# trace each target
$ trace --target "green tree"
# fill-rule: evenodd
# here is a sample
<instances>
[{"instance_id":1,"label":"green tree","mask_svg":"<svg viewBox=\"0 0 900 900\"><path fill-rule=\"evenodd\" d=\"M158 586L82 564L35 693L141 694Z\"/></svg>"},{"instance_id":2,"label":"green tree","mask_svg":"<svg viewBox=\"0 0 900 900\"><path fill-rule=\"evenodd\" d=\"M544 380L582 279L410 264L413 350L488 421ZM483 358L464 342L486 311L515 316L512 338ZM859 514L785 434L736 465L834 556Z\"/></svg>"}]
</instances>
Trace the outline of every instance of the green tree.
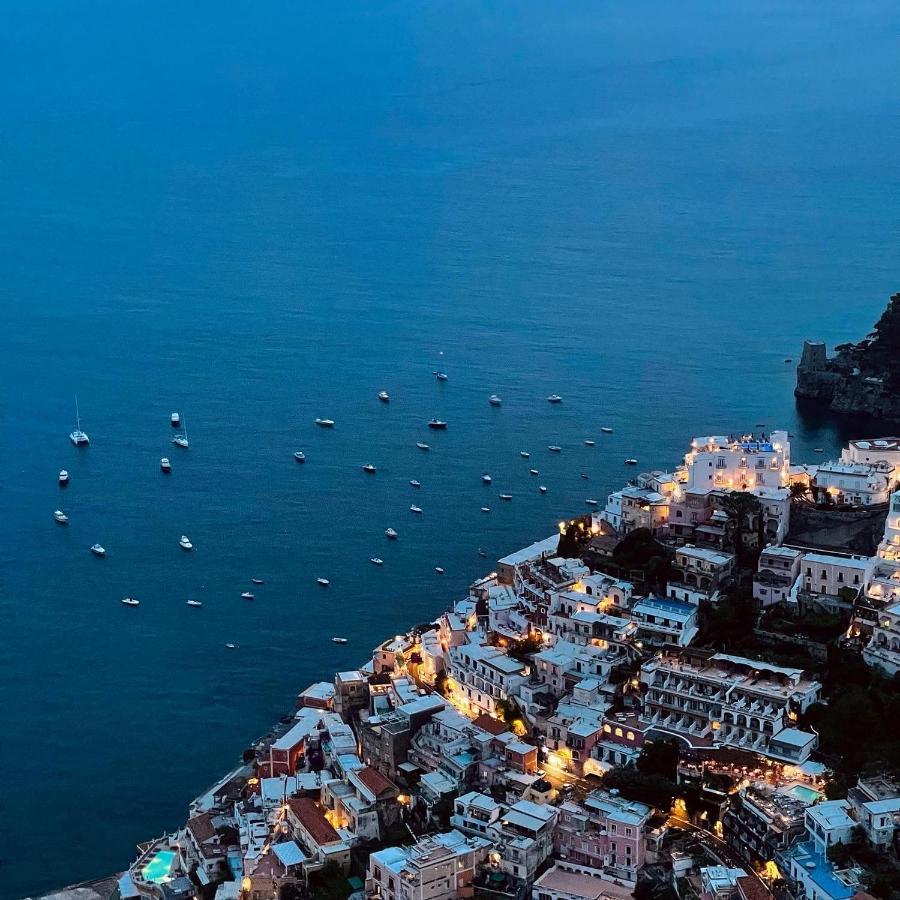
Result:
<instances>
[{"instance_id":1,"label":"green tree","mask_svg":"<svg viewBox=\"0 0 900 900\"><path fill-rule=\"evenodd\" d=\"M744 491L733 491L725 495L722 501L722 508L727 514L732 530L736 555L740 561L746 557L746 546L745 537L754 525L761 534L762 522L762 506L758 498L750 492Z\"/></svg>"}]
</instances>

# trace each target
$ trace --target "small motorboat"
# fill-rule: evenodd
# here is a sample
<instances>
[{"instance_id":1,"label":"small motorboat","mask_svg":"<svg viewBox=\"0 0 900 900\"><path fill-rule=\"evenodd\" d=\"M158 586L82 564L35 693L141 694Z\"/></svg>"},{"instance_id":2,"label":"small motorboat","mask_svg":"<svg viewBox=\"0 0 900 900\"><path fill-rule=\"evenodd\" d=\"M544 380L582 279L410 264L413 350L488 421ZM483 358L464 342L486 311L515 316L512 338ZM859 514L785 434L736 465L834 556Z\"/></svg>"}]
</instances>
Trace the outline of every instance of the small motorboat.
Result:
<instances>
[{"instance_id":1,"label":"small motorboat","mask_svg":"<svg viewBox=\"0 0 900 900\"><path fill-rule=\"evenodd\" d=\"M254 600L255 596L252 592L246 591L241 593L241 598L245 600Z\"/></svg>"},{"instance_id":2,"label":"small motorboat","mask_svg":"<svg viewBox=\"0 0 900 900\"><path fill-rule=\"evenodd\" d=\"M539 475L539 470L533 468L529 470L529 471L531 475L535 476Z\"/></svg>"},{"instance_id":3,"label":"small motorboat","mask_svg":"<svg viewBox=\"0 0 900 900\"><path fill-rule=\"evenodd\" d=\"M422 508L416 505L411 505L410 507L410 511L415 514L422 514L423 512Z\"/></svg>"},{"instance_id":4,"label":"small motorboat","mask_svg":"<svg viewBox=\"0 0 900 900\"><path fill-rule=\"evenodd\" d=\"M487 552L481 548L479 548L477 552L480 557L486 558L487 556Z\"/></svg>"},{"instance_id":5,"label":"small motorboat","mask_svg":"<svg viewBox=\"0 0 900 900\"><path fill-rule=\"evenodd\" d=\"M530 457L530 453L526 451L520 451L519 453L520 457L524 458L526 459Z\"/></svg>"},{"instance_id":6,"label":"small motorboat","mask_svg":"<svg viewBox=\"0 0 900 900\"><path fill-rule=\"evenodd\" d=\"M599 502L595 499L587 499L586 498L585 503L590 506L597 506Z\"/></svg>"},{"instance_id":7,"label":"small motorboat","mask_svg":"<svg viewBox=\"0 0 900 900\"><path fill-rule=\"evenodd\" d=\"M390 397L387 391L383 390L377 394L379 400L387 404L390 400Z\"/></svg>"},{"instance_id":8,"label":"small motorboat","mask_svg":"<svg viewBox=\"0 0 900 900\"><path fill-rule=\"evenodd\" d=\"M546 486L541 485L539 488L540 493L544 494L548 490Z\"/></svg>"},{"instance_id":9,"label":"small motorboat","mask_svg":"<svg viewBox=\"0 0 900 900\"><path fill-rule=\"evenodd\" d=\"M197 600L193 599L188 599L185 604L190 607L202 607L202 601Z\"/></svg>"},{"instance_id":10,"label":"small motorboat","mask_svg":"<svg viewBox=\"0 0 900 900\"><path fill-rule=\"evenodd\" d=\"M412 487L416 488L420 488L421 487L421 483L417 480L413 479L409 483Z\"/></svg>"},{"instance_id":11,"label":"small motorboat","mask_svg":"<svg viewBox=\"0 0 900 900\"><path fill-rule=\"evenodd\" d=\"M330 582L329 579L322 577L317 578L317 582L320 586L325 587L329 586Z\"/></svg>"},{"instance_id":12,"label":"small motorboat","mask_svg":"<svg viewBox=\"0 0 900 900\"><path fill-rule=\"evenodd\" d=\"M448 375L442 371L436 371L433 373L438 381L448 381Z\"/></svg>"},{"instance_id":13,"label":"small motorboat","mask_svg":"<svg viewBox=\"0 0 900 900\"><path fill-rule=\"evenodd\" d=\"M596 446L595 445L595 441L590 439L585 439L584 442L585 446L592 447Z\"/></svg>"},{"instance_id":14,"label":"small motorboat","mask_svg":"<svg viewBox=\"0 0 900 900\"><path fill-rule=\"evenodd\" d=\"M547 449L551 452L560 453L562 448L560 446L556 445L549 445Z\"/></svg>"},{"instance_id":15,"label":"small motorboat","mask_svg":"<svg viewBox=\"0 0 900 900\"><path fill-rule=\"evenodd\" d=\"M90 550L95 556L100 557L105 556L106 550L99 543L95 543L95 544L91 546Z\"/></svg>"},{"instance_id":16,"label":"small motorboat","mask_svg":"<svg viewBox=\"0 0 900 900\"><path fill-rule=\"evenodd\" d=\"M172 440L173 444L182 448L187 449L189 448L189 442L186 434L180 434L175 436Z\"/></svg>"},{"instance_id":17,"label":"small motorboat","mask_svg":"<svg viewBox=\"0 0 900 900\"><path fill-rule=\"evenodd\" d=\"M332 428L335 424L334 420L326 418L316 418L315 423L319 426L325 428Z\"/></svg>"},{"instance_id":18,"label":"small motorboat","mask_svg":"<svg viewBox=\"0 0 900 900\"><path fill-rule=\"evenodd\" d=\"M490 513L491 511L492 510L488 507L485 506L481 507L481 512L484 513Z\"/></svg>"},{"instance_id":19,"label":"small motorboat","mask_svg":"<svg viewBox=\"0 0 900 900\"><path fill-rule=\"evenodd\" d=\"M445 421L433 418L428 421L428 427L434 430L446 430L449 424Z\"/></svg>"},{"instance_id":20,"label":"small motorboat","mask_svg":"<svg viewBox=\"0 0 900 900\"><path fill-rule=\"evenodd\" d=\"M438 574L444 574L445 572L444 568L439 566L435 566L434 571Z\"/></svg>"},{"instance_id":21,"label":"small motorboat","mask_svg":"<svg viewBox=\"0 0 900 900\"><path fill-rule=\"evenodd\" d=\"M378 566L382 566L384 563L383 559L377 557L373 557L368 561L374 565Z\"/></svg>"},{"instance_id":22,"label":"small motorboat","mask_svg":"<svg viewBox=\"0 0 900 900\"><path fill-rule=\"evenodd\" d=\"M398 538L398 532L391 527L390 527L385 530L384 535L389 539L394 540Z\"/></svg>"},{"instance_id":23,"label":"small motorboat","mask_svg":"<svg viewBox=\"0 0 900 900\"><path fill-rule=\"evenodd\" d=\"M363 471L368 473L373 474L377 471L375 466L371 464L366 464L362 466Z\"/></svg>"},{"instance_id":24,"label":"small motorboat","mask_svg":"<svg viewBox=\"0 0 900 900\"><path fill-rule=\"evenodd\" d=\"M250 583L257 585L261 585L264 583L263 579L257 578L252 578Z\"/></svg>"},{"instance_id":25,"label":"small motorboat","mask_svg":"<svg viewBox=\"0 0 900 900\"><path fill-rule=\"evenodd\" d=\"M430 446L426 443L421 442L417 442L416 446L421 450L426 451L430 450Z\"/></svg>"},{"instance_id":26,"label":"small motorboat","mask_svg":"<svg viewBox=\"0 0 900 900\"><path fill-rule=\"evenodd\" d=\"M160 461L160 467L162 472L167 474L171 472L172 467L169 458L163 457Z\"/></svg>"},{"instance_id":27,"label":"small motorboat","mask_svg":"<svg viewBox=\"0 0 900 900\"><path fill-rule=\"evenodd\" d=\"M823 453L825 449L821 448L814 448L814 451L812 452L819 453Z\"/></svg>"},{"instance_id":28,"label":"small motorboat","mask_svg":"<svg viewBox=\"0 0 900 900\"><path fill-rule=\"evenodd\" d=\"M299 463L305 463L306 458L304 451L295 451L293 455L294 459Z\"/></svg>"},{"instance_id":29,"label":"small motorboat","mask_svg":"<svg viewBox=\"0 0 900 900\"><path fill-rule=\"evenodd\" d=\"M171 413L170 420L172 427L180 427L181 421L180 415L177 411Z\"/></svg>"},{"instance_id":30,"label":"small motorboat","mask_svg":"<svg viewBox=\"0 0 900 900\"><path fill-rule=\"evenodd\" d=\"M601 430L602 433L609 434L613 433L613 429L611 427L607 426L601 426L600 430Z\"/></svg>"},{"instance_id":31,"label":"small motorboat","mask_svg":"<svg viewBox=\"0 0 900 900\"><path fill-rule=\"evenodd\" d=\"M69 481L69 475L67 470L60 470L58 477L58 481L60 486L66 486Z\"/></svg>"},{"instance_id":32,"label":"small motorboat","mask_svg":"<svg viewBox=\"0 0 900 900\"><path fill-rule=\"evenodd\" d=\"M135 598L131 597L125 597L121 599L121 603L125 605L135 607L140 605L140 601Z\"/></svg>"},{"instance_id":33,"label":"small motorboat","mask_svg":"<svg viewBox=\"0 0 900 900\"><path fill-rule=\"evenodd\" d=\"M66 514L61 510L57 510L53 512L53 517L57 523L64 525L68 524L68 518Z\"/></svg>"},{"instance_id":34,"label":"small motorboat","mask_svg":"<svg viewBox=\"0 0 900 900\"><path fill-rule=\"evenodd\" d=\"M586 473L580 473L580 477L585 480L587 480L589 479L589 475Z\"/></svg>"},{"instance_id":35,"label":"small motorboat","mask_svg":"<svg viewBox=\"0 0 900 900\"><path fill-rule=\"evenodd\" d=\"M628 458L624 461L626 465L637 465L639 461L635 458Z\"/></svg>"},{"instance_id":36,"label":"small motorboat","mask_svg":"<svg viewBox=\"0 0 900 900\"><path fill-rule=\"evenodd\" d=\"M502 400L497 394L492 394L488 400L489 404L493 406L498 406L502 405Z\"/></svg>"},{"instance_id":37,"label":"small motorboat","mask_svg":"<svg viewBox=\"0 0 900 900\"><path fill-rule=\"evenodd\" d=\"M186 551L190 551L194 548L190 540L187 535L182 535L179 541L179 544L182 549Z\"/></svg>"},{"instance_id":38,"label":"small motorboat","mask_svg":"<svg viewBox=\"0 0 900 900\"><path fill-rule=\"evenodd\" d=\"M336 644L348 644L348 638L339 636L335 636L331 638L332 642Z\"/></svg>"},{"instance_id":39,"label":"small motorboat","mask_svg":"<svg viewBox=\"0 0 900 900\"><path fill-rule=\"evenodd\" d=\"M562 397L559 395L554 393L547 397L547 401L552 404L557 404L562 402Z\"/></svg>"},{"instance_id":40,"label":"small motorboat","mask_svg":"<svg viewBox=\"0 0 900 900\"><path fill-rule=\"evenodd\" d=\"M505 494L501 493L498 498L505 501L511 501L512 499L512 495L510 494Z\"/></svg>"},{"instance_id":41,"label":"small motorboat","mask_svg":"<svg viewBox=\"0 0 900 900\"><path fill-rule=\"evenodd\" d=\"M236 649L237 645L229 642L229 643L224 644L227 649Z\"/></svg>"},{"instance_id":42,"label":"small motorboat","mask_svg":"<svg viewBox=\"0 0 900 900\"><path fill-rule=\"evenodd\" d=\"M491 476L486 473L482 475L482 482L487 485L491 484L492 480Z\"/></svg>"}]
</instances>

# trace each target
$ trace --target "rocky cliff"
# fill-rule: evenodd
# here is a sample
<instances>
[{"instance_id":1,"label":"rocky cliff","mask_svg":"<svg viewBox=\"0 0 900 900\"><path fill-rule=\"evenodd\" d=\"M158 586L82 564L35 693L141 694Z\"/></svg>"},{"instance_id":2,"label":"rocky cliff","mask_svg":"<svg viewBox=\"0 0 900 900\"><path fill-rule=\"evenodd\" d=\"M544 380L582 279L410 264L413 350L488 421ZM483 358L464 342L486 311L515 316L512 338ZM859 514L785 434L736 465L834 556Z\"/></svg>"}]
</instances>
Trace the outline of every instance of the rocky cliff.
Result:
<instances>
[{"instance_id":1,"label":"rocky cliff","mask_svg":"<svg viewBox=\"0 0 900 900\"><path fill-rule=\"evenodd\" d=\"M836 413L869 415L878 418L900 421L900 292L891 297L887 307L872 332L859 343L841 345L835 348L836 354L829 358L824 343L806 340L797 372L796 397L826 405Z\"/></svg>"}]
</instances>

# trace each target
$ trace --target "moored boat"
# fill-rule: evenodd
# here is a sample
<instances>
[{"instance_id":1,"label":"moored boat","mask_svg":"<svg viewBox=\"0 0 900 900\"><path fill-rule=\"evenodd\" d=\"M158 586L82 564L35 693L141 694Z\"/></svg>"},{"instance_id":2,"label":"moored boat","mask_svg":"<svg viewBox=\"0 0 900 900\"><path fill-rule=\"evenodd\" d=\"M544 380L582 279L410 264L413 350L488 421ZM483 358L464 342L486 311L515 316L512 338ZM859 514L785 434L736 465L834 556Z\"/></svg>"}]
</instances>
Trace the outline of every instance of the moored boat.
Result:
<instances>
[{"instance_id":1,"label":"moored boat","mask_svg":"<svg viewBox=\"0 0 900 900\"><path fill-rule=\"evenodd\" d=\"M438 381L448 381L448 375L442 371L436 371L433 373Z\"/></svg>"},{"instance_id":2,"label":"moored boat","mask_svg":"<svg viewBox=\"0 0 900 900\"><path fill-rule=\"evenodd\" d=\"M560 446L556 445L551 445L547 447L550 452L560 453L562 449Z\"/></svg>"},{"instance_id":3,"label":"moored boat","mask_svg":"<svg viewBox=\"0 0 900 900\"><path fill-rule=\"evenodd\" d=\"M535 476L539 475L539 470L533 468L529 470L529 471L531 475Z\"/></svg>"},{"instance_id":4,"label":"moored boat","mask_svg":"<svg viewBox=\"0 0 900 900\"><path fill-rule=\"evenodd\" d=\"M492 480L490 474L484 473L482 476L482 482L487 485L491 484Z\"/></svg>"},{"instance_id":5,"label":"moored boat","mask_svg":"<svg viewBox=\"0 0 900 900\"><path fill-rule=\"evenodd\" d=\"M410 486L414 487L415 488L419 488L421 487L421 483L417 480L414 479L409 482Z\"/></svg>"},{"instance_id":6,"label":"moored boat","mask_svg":"<svg viewBox=\"0 0 900 900\"><path fill-rule=\"evenodd\" d=\"M599 502L595 499L586 499L585 502L588 505L593 506L597 506Z\"/></svg>"},{"instance_id":7,"label":"moored boat","mask_svg":"<svg viewBox=\"0 0 900 900\"><path fill-rule=\"evenodd\" d=\"M482 508L481 506L481 512L486 513L490 513L491 510L490 507L483 506Z\"/></svg>"},{"instance_id":8,"label":"moored boat","mask_svg":"<svg viewBox=\"0 0 900 900\"><path fill-rule=\"evenodd\" d=\"M372 557L369 561L374 565L379 566L383 565L384 561L378 557Z\"/></svg>"},{"instance_id":9,"label":"moored boat","mask_svg":"<svg viewBox=\"0 0 900 900\"><path fill-rule=\"evenodd\" d=\"M438 574L444 574L445 571L443 567L437 566L433 570Z\"/></svg>"},{"instance_id":10,"label":"moored boat","mask_svg":"<svg viewBox=\"0 0 900 900\"><path fill-rule=\"evenodd\" d=\"M502 493L499 495L499 499L506 501L508 501L512 500L512 495L510 494L506 494Z\"/></svg>"},{"instance_id":11,"label":"moored boat","mask_svg":"<svg viewBox=\"0 0 900 900\"><path fill-rule=\"evenodd\" d=\"M446 430L448 426L448 422L435 418L431 418L428 423L428 427L434 430Z\"/></svg>"},{"instance_id":12,"label":"moored boat","mask_svg":"<svg viewBox=\"0 0 900 900\"><path fill-rule=\"evenodd\" d=\"M421 450L426 451L430 450L430 446L426 443L422 442L417 442L416 446Z\"/></svg>"},{"instance_id":13,"label":"moored boat","mask_svg":"<svg viewBox=\"0 0 900 900\"><path fill-rule=\"evenodd\" d=\"M64 525L68 523L68 518L66 514L61 510L54 511L53 516L56 522Z\"/></svg>"},{"instance_id":14,"label":"moored boat","mask_svg":"<svg viewBox=\"0 0 900 900\"><path fill-rule=\"evenodd\" d=\"M559 395L554 393L547 397L547 401L552 404L557 404L562 402L562 397Z\"/></svg>"},{"instance_id":15,"label":"moored boat","mask_svg":"<svg viewBox=\"0 0 900 900\"><path fill-rule=\"evenodd\" d=\"M394 540L398 538L398 532L390 526L384 531L385 536L389 539Z\"/></svg>"},{"instance_id":16,"label":"moored boat","mask_svg":"<svg viewBox=\"0 0 900 900\"><path fill-rule=\"evenodd\" d=\"M185 604L190 607L200 607L203 605L201 601L193 599L188 599Z\"/></svg>"},{"instance_id":17,"label":"moored boat","mask_svg":"<svg viewBox=\"0 0 900 900\"><path fill-rule=\"evenodd\" d=\"M105 556L106 550L98 543L93 544L89 550L96 556L101 557Z\"/></svg>"},{"instance_id":18,"label":"moored boat","mask_svg":"<svg viewBox=\"0 0 900 900\"><path fill-rule=\"evenodd\" d=\"M422 514L423 510L419 506L415 505L411 505L410 507L410 511L415 514Z\"/></svg>"},{"instance_id":19,"label":"moored boat","mask_svg":"<svg viewBox=\"0 0 900 900\"><path fill-rule=\"evenodd\" d=\"M607 426L601 426L600 430L601 430L602 433L609 434L613 433L613 429L611 427Z\"/></svg>"},{"instance_id":20,"label":"moored boat","mask_svg":"<svg viewBox=\"0 0 900 900\"><path fill-rule=\"evenodd\" d=\"M339 636L335 636L331 638L332 642L336 644L348 644L348 638Z\"/></svg>"},{"instance_id":21,"label":"moored boat","mask_svg":"<svg viewBox=\"0 0 900 900\"><path fill-rule=\"evenodd\" d=\"M306 459L304 452L299 450L294 452L293 456L295 460L299 463L304 463Z\"/></svg>"},{"instance_id":22,"label":"moored boat","mask_svg":"<svg viewBox=\"0 0 900 900\"><path fill-rule=\"evenodd\" d=\"M502 405L502 400L497 394L492 394L488 400L489 404L493 406L498 406Z\"/></svg>"},{"instance_id":23,"label":"moored boat","mask_svg":"<svg viewBox=\"0 0 900 900\"><path fill-rule=\"evenodd\" d=\"M170 420L172 427L179 427L181 423L180 415L177 411L171 413Z\"/></svg>"},{"instance_id":24,"label":"moored boat","mask_svg":"<svg viewBox=\"0 0 900 900\"><path fill-rule=\"evenodd\" d=\"M548 490L546 486L541 485L539 488L540 493L544 494Z\"/></svg>"},{"instance_id":25,"label":"moored boat","mask_svg":"<svg viewBox=\"0 0 900 900\"><path fill-rule=\"evenodd\" d=\"M76 446L86 446L90 444L90 440L87 434L82 429L80 423L80 416L78 404L77 394L75 398L76 412L76 428L70 434L70 441Z\"/></svg>"},{"instance_id":26,"label":"moored boat","mask_svg":"<svg viewBox=\"0 0 900 900\"><path fill-rule=\"evenodd\" d=\"M625 461L624 461L626 465L637 465L639 461L635 458L626 458Z\"/></svg>"},{"instance_id":27,"label":"moored boat","mask_svg":"<svg viewBox=\"0 0 900 900\"><path fill-rule=\"evenodd\" d=\"M334 420L326 418L316 418L315 423L319 426L325 428L332 428L335 424Z\"/></svg>"},{"instance_id":28,"label":"moored boat","mask_svg":"<svg viewBox=\"0 0 900 900\"><path fill-rule=\"evenodd\" d=\"M163 457L160 461L160 467L162 472L166 473L170 473L172 468L169 458Z\"/></svg>"},{"instance_id":29,"label":"moored boat","mask_svg":"<svg viewBox=\"0 0 900 900\"><path fill-rule=\"evenodd\" d=\"M585 446L592 447L596 446L595 445L595 441L591 439L585 439L584 442Z\"/></svg>"},{"instance_id":30,"label":"moored boat","mask_svg":"<svg viewBox=\"0 0 900 900\"><path fill-rule=\"evenodd\" d=\"M182 549L186 551L191 551L193 548L192 542L190 540L187 535L182 535L179 541L179 544Z\"/></svg>"},{"instance_id":31,"label":"moored boat","mask_svg":"<svg viewBox=\"0 0 900 900\"><path fill-rule=\"evenodd\" d=\"M245 600L254 600L255 596L252 592L246 591L241 593L241 598Z\"/></svg>"},{"instance_id":32,"label":"moored boat","mask_svg":"<svg viewBox=\"0 0 900 900\"><path fill-rule=\"evenodd\" d=\"M69 481L69 475L67 470L60 470L58 477L58 481L60 486L66 486Z\"/></svg>"},{"instance_id":33,"label":"moored boat","mask_svg":"<svg viewBox=\"0 0 900 900\"><path fill-rule=\"evenodd\" d=\"M376 471L376 467L371 464L366 464L362 466L362 470L367 473L374 474Z\"/></svg>"},{"instance_id":34,"label":"moored boat","mask_svg":"<svg viewBox=\"0 0 900 900\"><path fill-rule=\"evenodd\" d=\"M525 458L527 458L526 459L530 457L530 453L526 451L520 451L519 453L520 457Z\"/></svg>"},{"instance_id":35,"label":"moored boat","mask_svg":"<svg viewBox=\"0 0 900 900\"><path fill-rule=\"evenodd\" d=\"M122 604L130 606L138 606L141 602L135 598L131 597L124 597L121 601Z\"/></svg>"},{"instance_id":36,"label":"moored boat","mask_svg":"<svg viewBox=\"0 0 900 900\"><path fill-rule=\"evenodd\" d=\"M329 586L330 582L329 579L322 577L317 578L317 582L320 586L325 587Z\"/></svg>"},{"instance_id":37,"label":"moored boat","mask_svg":"<svg viewBox=\"0 0 900 900\"><path fill-rule=\"evenodd\" d=\"M250 582L256 585L261 585L264 583L263 579L257 578L252 578Z\"/></svg>"},{"instance_id":38,"label":"moored boat","mask_svg":"<svg viewBox=\"0 0 900 900\"><path fill-rule=\"evenodd\" d=\"M390 397L387 391L383 390L377 394L379 400L385 403L390 402Z\"/></svg>"}]
</instances>

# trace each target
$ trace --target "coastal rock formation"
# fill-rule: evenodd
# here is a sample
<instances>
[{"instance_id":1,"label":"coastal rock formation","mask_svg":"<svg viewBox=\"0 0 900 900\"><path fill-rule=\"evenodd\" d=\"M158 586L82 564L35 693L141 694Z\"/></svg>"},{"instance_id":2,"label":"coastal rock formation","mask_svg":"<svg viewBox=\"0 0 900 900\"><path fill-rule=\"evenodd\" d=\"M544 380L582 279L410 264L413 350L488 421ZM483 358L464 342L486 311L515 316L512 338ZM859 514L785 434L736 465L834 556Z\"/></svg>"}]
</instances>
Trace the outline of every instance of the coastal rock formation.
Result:
<instances>
[{"instance_id":1,"label":"coastal rock formation","mask_svg":"<svg viewBox=\"0 0 900 900\"><path fill-rule=\"evenodd\" d=\"M836 346L836 356L828 358L824 342L805 341L800 363L797 369L795 397L827 405L834 412L845 414L863 414L885 419L900 420L900 293L892 296L887 307L872 332L863 340L855 344L850 343Z\"/></svg>"}]
</instances>

